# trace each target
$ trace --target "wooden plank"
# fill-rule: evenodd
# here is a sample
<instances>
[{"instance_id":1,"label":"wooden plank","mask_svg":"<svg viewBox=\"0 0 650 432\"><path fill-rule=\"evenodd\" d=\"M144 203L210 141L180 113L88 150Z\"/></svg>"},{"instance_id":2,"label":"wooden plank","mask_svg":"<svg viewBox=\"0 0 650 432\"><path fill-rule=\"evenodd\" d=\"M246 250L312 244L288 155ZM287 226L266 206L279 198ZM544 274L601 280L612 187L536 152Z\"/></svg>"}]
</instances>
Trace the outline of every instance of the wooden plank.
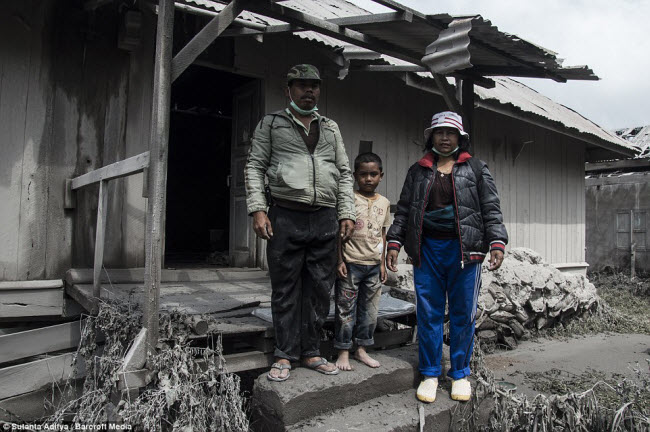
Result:
<instances>
[{"instance_id":1,"label":"wooden plank","mask_svg":"<svg viewBox=\"0 0 650 432\"><path fill-rule=\"evenodd\" d=\"M149 166L149 161L150 157L149 152L145 152L129 158L103 167L72 179L71 189L75 190L88 185L101 182L103 180L109 180L127 176L141 172L144 168Z\"/></svg>"},{"instance_id":2,"label":"wooden plank","mask_svg":"<svg viewBox=\"0 0 650 432\"><path fill-rule=\"evenodd\" d=\"M83 325L85 325L85 321L76 321L72 322L56 325L0 336L0 363L2 363L46 353L74 348L78 346L81 336L81 330Z\"/></svg>"},{"instance_id":3,"label":"wooden plank","mask_svg":"<svg viewBox=\"0 0 650 432\"><path fill-rule=\"evenodd\" d=\"M104 259L104 243L106 230L107 210L108 189L106 180L102 180L100 183L98 204L96 228L96 233L93 276L93 296L97 299L101 299L101 275Z\"/></svg>"},{"instance_id":4,"label":"wooden plank","mask_svg":"<svg viewBox=\"0 0 650 432\"><path fill-rule=\"evenodd\" d=\"M19 290L42 289L57 289L63 287L63 281L60 279L56 279L52 280L39 280L17 281L0 281L0 291L9 290Z\"/></svg>"},{"instance_id":5,"label":"wooden plank","mask_svg":"<svg viewBox=\"0 0 650 432\"><path fill-rule=\"evenodd\" d=\"M161 283L184 282L216 282L264 280L270 280L267 272L259 269L244 269L227 268L223 269L192 269L184 270L164 269L161 273ZM102 283L111 283L115 284L126 283L144 283L144 268L131 268L129 269L105 269L102 273ZM87 284L93 282L93 269L71 269L66 272L65 279L66 284L70 285L79 284Z\"/></svg>"},{"instance_id":6,"label":"wooden plank","mask_svg":"<svg viewBox=\"0 0 650 432\"><path fill-rule=\"evenodd\" d=\"M421 53L411 52L402 47L395 45L357 31L351 30L340 26L326 20L317 18L299 11L276 4L265 4L260 2L247 5L247 9L253 12L258 13L326 35L367 49L389 55L394 57L414 64L421 65Z\"/></svg>"},{"instance_id":7,"label":"wooden plank","mask_svg":"<svg viewBox=\"0 0 650 432\"><path fill-rule=\"evenodd\" d=\"M202 29L194 37L188 44L184 46L172 60L171 65L171 82L175 81L198 57L233 21L243 10L243 0L232 0L229 4Z\"/></svg>"},{"instance_id":8,"label":"wooden plank","mask_svg":"<svg viewBox=\"0 0 650 432\"><path fill-rule=\"evenodd\" d=\"M254 302L259 302L266 306L270 303L271 297L270 285L247 282L239 282L237 283L187 283L171 284L165 283L160 285L159 302L160 310L168 311L177 310L192 314L200 314L215 313L233 310L247 305ZM101 298L104 299L142 305L144 301L146 290L142 284L120 284L116 285L102 285ZM94 299L92 285L78 284L66 287L66 292L86 309L92 312L92 306Z\"/></svg>"},{"instance_id":9,"label":"wooden plank","mask_svg":"<svg viewBox=\"0 0 650 432\"><path fill-rule=\"evenodd\" d=\"M650 158L643 158L641 159L625 159L612 161L598 162L591 162L585 163L585 172L624 170L632 170L642 168L650 168Z\"/></svg>"},{"instance_id":10,"label":"wooden plank","mask_svg":"<svg viewBox=\"0 0 650 432\"><path fill-rule=\"evenodd\" d=\"M154 350L157 345L159 324L160 279L164 252L164 227L169 140L172 55L174 20L174 0L160 0L157 24L154 71L153 100L152 106L150 144L151 159L150 168L150 191L152 198L148 199L145 238L145 287L143 323L147 331L147 342L148 350Z\"/></svg>"},{"instance_id":11,"label":"wooden plank","mask_svg":"<svg viewBox=\"0 0 650 432\"><path fill-rule=\"evenodd\" d=\"M32 5L25 2L0 2L0 50L2 57L0 64L0 138L2 149L0 160L0 233L0 279L19 279L18 270L20 235L20 214L23 183L22 172L25 143L25 124L27 116L27 106L29 83L28 78L31 53L30 48L31 32L23 19L31 20ZM21 20L13 18L17 16L26 17Z\"/></svg>"},{"instance_id":12,"label":"wooden plank","mask_svg":"<svg viewBox=\"0 0 650 432\"><path fill-rule=\"evenodd\" d=\"M327 21L344 27L347 26L355 26L367 24L375 24L397 22L412 22L413 14L407 11L395 11L397 12L378 13L343 17L328 19Z\"/></svg>"},{"instance_id":13,"label":"wooden plank","mask_svg":"<svg viewBox=\"0 0 650 432\"><path fill-rule=\"evenodd\" d=\"M46 316L60 316L63 312L63 288L58 289L43 289L21 290L6 290L0 292L0 318L8 318Z\"/></svg>"},{"instance_id":14,"label":"wooden plank","mask_svg":"<svg viewBox=\"0 0 650 432\"><path fill-rule=\"evenodd\" d=\"M459 102L456 98L455 92L455 88L450 84L448 82L445 76L438 74L433 74L436 83L447 105L448 109L457 113L462 113L463 111L461 106Z\"/></svg>"},{"instance_id":15,"label":"wooden plank","mask_svg":"<svg viewBox=\"0 0 650 432\"><path fill-rule=\"evenodd\" d=\"M79 370L76 375L73 363L75 353L67 353L60 355L46 358L27 363L0 369L0 400L37 390L45 385L75 377L79 377L85 375L84 362L79 362L77 366Z\"/></svg>"},{"instance_id":16,"label":"wooden plank","mask_svg":"<svg viewBox=\"0 0 650 432\"><path fill-rule=\"evenodd\" d=\"M48 33L47 22L55 5L47 2L23 2L30 8L30 15L21 15L30 26L28 39L29 45L29 67L26 76L28 82L27 101L23 143L22 186L20 212L19 241L17 260L18 264L17 279L21 280L46 278L46 247L48 202L47 198L48 190L51 186L48 181L49 171L50 134L48 129L51 125L51 96L52 88L50 67L49 42L43 35ZM15 34L11 37L22 38L20 34ZM1 103L13 104L5 100Z\"/></svg>"}]
</instances>

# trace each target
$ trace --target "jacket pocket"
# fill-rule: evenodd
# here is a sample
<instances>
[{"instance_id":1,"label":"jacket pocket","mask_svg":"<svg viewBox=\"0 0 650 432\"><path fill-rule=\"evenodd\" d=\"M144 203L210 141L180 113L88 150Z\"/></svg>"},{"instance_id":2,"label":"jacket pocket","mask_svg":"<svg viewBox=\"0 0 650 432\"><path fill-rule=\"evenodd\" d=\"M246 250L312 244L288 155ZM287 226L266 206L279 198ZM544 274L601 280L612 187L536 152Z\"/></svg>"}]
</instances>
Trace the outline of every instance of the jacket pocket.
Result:
<instances>
[{"instance_id":1,"label":"jacket pocket","mask_svg":"<svg viewBox=\"0 0 650 432\"><path fill-rule=\"evenodd\" d=\"M312 178L313 174L310 170L310 163L307 157L294 156L293 158L278 163L278 167L276 173L277 182L291 189L302 191L308 189Z\"/></svg>"},{"instance_id":2,"label":"jacket pocket","mask_svg":"<svg viewBox=\"0 0 650 432\"><path fill-rule=\"evenodd\" d=\"M337 195L340 176L340 171L333 162L324 161L316 159L317 163L318 182L317 183L317 193L321 198L327 202L336 202Z\"/></svg>"}]
</instances>

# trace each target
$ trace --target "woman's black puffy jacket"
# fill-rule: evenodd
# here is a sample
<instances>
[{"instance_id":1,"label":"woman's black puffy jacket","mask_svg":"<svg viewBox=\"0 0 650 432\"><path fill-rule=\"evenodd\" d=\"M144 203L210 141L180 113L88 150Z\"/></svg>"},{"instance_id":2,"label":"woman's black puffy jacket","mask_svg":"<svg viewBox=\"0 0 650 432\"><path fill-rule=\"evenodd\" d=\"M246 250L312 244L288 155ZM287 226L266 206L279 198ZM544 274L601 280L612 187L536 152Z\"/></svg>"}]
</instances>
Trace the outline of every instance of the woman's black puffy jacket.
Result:
<instances>
[{"instance_id":1,"label":"woman's black puffy jacket","mask_svg":"<svg viewBox=\"0 0 650 432\"><path fill-rule=\"evenodd\" d=\"M485 163L477 159L470 162L472 156L466 152L461 152L452 170L452 177L454 189L454 205L462 257L459 257L463 265L472 262L482 262L487 252L492 249L504 250L508 239L500 206L500 201L494 181ZM420 256L423 218L428 202L430 189L437 171L434 156L430 152L409 169L400 197L394 219L387 235L388 249L400 249L403 244L406 251L415 266L420 266Z\"/></svg>"}]
</instances>

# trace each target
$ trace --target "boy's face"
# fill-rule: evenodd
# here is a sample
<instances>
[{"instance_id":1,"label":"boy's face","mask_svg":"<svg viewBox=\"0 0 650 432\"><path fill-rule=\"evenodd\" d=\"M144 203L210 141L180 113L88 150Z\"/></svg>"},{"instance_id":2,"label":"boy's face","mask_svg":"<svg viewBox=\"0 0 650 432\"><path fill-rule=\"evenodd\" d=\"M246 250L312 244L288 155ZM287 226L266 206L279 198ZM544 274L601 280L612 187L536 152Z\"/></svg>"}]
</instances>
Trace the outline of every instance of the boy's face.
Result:
<instances>
[{"instance_id":1,"label":"boy's face","mask_svg":"<svg viewBox=\"0 0 650 432\"><path fill-rule=\"evenodd\" d=\"M374 192L384 175L376 162L364 162L359 165L358 169L354 172L355 179L358 185L359 191L369 193Z\"/></svg>"}]
</instances>

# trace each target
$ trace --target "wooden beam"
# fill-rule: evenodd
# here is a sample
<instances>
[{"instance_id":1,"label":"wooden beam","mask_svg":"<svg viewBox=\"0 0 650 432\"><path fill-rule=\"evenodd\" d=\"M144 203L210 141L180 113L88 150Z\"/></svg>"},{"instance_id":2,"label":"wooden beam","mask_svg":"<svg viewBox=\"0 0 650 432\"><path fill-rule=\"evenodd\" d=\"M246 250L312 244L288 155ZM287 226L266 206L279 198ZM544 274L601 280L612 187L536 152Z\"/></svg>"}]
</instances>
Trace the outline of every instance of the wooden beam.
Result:
<instances>
[{"instance_id":1,"label":"wooden beam","mask_svg":"<svg viewBox=\"0 0 650 432\"><path fill-rule=\"evenodd\" d=\"M268 16L306 29L315 31L324 35L374 51L380 52L409 62L414 64L421 65L421 53L410 52L402 47L386 42L372 36L340 26L326 20L320 19L296 10L276 4L267 4L255 2L250 4L247 8L253 12Z\"/></svg>"},{"instance_id":2,"label":"wooden beam","mask_svg":"<svg viewBox=\"0 0 650 432\"><path fill-rule=\"evenodd\" d=\"M412 22L413 18L413 14L406 11L398 11L396 12L381 13L350 16L338 18L329 19L325 21L341 26L352 26L368 24L375 24L395 22Z\"/></svg>"},{"instance_id":3,"label":"wooden beam","mask_svg":"<svg viewBox=\"0 0 650 432\"><path fill-rule=\"evenodd\" d=\"M456 98L454 85L449 84L445 76L437 74L433 74L434 79L449 109L457 113L462 113L462 108L459 102Z\"/></svg>"},{"instance_id":4,"label":"wooden beam","mask_svg":"<svg viewBox=\"0 0 650 432\"><path fill-rule=\"evenodd\" d=\"M194 37L188 44L183 47L173 59L171 63L171 82L175 81L198 57L234 20L243 11L243 0L233 0L202 29Z\"/></svg>"},{"instance_id":5,"label":"wooden beam","mask_svg":"<svg viewBox=\"0 0 650 432\"><path fill-rule=\"evenodd\" d=\"M157 24L155 61L154 59L154 77L150 140L150 176L149 183L151 196L147 208L145 247L145 262L143 323L147 331L147 351L149 355L157 349L159 326L159 294L163 255L164 224L169 138L172 54L172 43L174 23L174 0L159 0L160 7Z\"/></svg>"},{"instance_id":6,"label":"wooden beam","mask_svg":"<svg viewBox=\"0 0 650 432\"><path fill-rule=\"evenodd\" d=\"M20 290L43 289L57 289L63 287L63 281L60 279L56 279L54 280L41 280L19 281L4 281L0 282L0 291L7 290Z\"/></svg>"},{"instance_id":7,"label":"wooden beam","mask_svg":"<svg viewBox=\"0 0 650 432\"><path fill-rule=\"evenodd\" d=\"M81 330L86 321L82 320L14 333L12 334L0 336L0 363L2 363L56 351L71 349L78 346L81 336Z\"/></svg>"},{"instance_id":8,"label":"wooden beam","mask_svg":"<svg viewBox=\"0 0 650 432\"><path fill-rule=\"evenodd\" d=\"M87 185L100 182L103 180L109 180L126 176L140 172L145 168L149 166L150 158L148 151L143 153L121 161L111 164L72 179L71 189L75 190Z\"/></svg>"},{"instance_id":9,"label":"wooden beam","mask_svg":"<svg viewBox=\"0 0 650 432\"><path fill-rule=\"evenodd\" d=\"M61 316L63 312L63 288L54 289L50 288L45 289L13 290L6 290L0 291L0 320L21 318L51 316Z\"/></svg>"},{"instance_id":10,"label":"wooden beam","mask_svg":"<svg viewBox=\"0 0 650 432\"><path fill-rule=\"evenodd\" d=\"M429 69L425 67L416 65L364 65L366 66L352 67L351 66L350 71L369 72L429 72Z\"/></svg>"},{"instance_id":11,"label":"wooden beam","mask_svg":"<svg viewBox=\"0 0 650 432\"><path fill-rule=\"evenodd\" d=\"M73 363L76 353L67 353L60 355L46 358L27 363L0 369L0 400L37 390L46 385L71 378L83 376L85 373L84 362L82 361L77 363L77 367L80 372L75 375L75 368Z\"/></svg>"},{"instance_id":12,"label":"wooden beam","mask_svg":"<svg viewBox=\"0 0 650 432\"><path fill-rule=\"evenodd\" d=\"M587 162L585 165L585 172L604 171L626 170L633 171L637 169L643 170L650 168L650 158L643 158L641 159L626 159L609 161L599 162Z\"/></svg>"},{"instance_id":13,"label":"wooden beam","mask_svg":"<svg viewBox=\"0 0 650 432\"><path fill-rule=\"evenodd\" d=\"M589 178L585 179L585 186L601 186L610 185L631 184L635 184L646 183L650 182L650 173L637 173L639 174L613 177L603 177Z\"/></svg>"},{"instance_id":14,"label":"wooden beam","mask_svg":"<svg viewBox=\"0 0 650 432\"><path fill-rule=\"evenodd\" d=\"M108 191L108 183L105 179L100 182L97 216L94 257L93 280L93 295L96 300L99 300L101 295L101 274L103 266L104 246L108 208L107 209Z\"/></svg>"},{"instance_id":15,"label":"wooden beam","mask_svg":"<svg viewBox=\"0 0 650 432\"><path fill-rule=\"evenodd\" d=\"M474 131L475 133L474 126L475 122L474 120L475 112L474 107L475 101L474 82L470 79L463 79L461 82L461 101L463 120L463 125L467 134L468 132L471 138L475 138Z\"/></svg>"},{"instance_id":16,"label":"wooden beam","mask_svg":"<svg viewBox=\"0 0 650 432\"><path fill-rule=\"evenodd\" d=\"M64 209L72 209L76 208L76 193L72 189L72 179L65 179L64 200Z\"/></svg>"}]
</instances>

